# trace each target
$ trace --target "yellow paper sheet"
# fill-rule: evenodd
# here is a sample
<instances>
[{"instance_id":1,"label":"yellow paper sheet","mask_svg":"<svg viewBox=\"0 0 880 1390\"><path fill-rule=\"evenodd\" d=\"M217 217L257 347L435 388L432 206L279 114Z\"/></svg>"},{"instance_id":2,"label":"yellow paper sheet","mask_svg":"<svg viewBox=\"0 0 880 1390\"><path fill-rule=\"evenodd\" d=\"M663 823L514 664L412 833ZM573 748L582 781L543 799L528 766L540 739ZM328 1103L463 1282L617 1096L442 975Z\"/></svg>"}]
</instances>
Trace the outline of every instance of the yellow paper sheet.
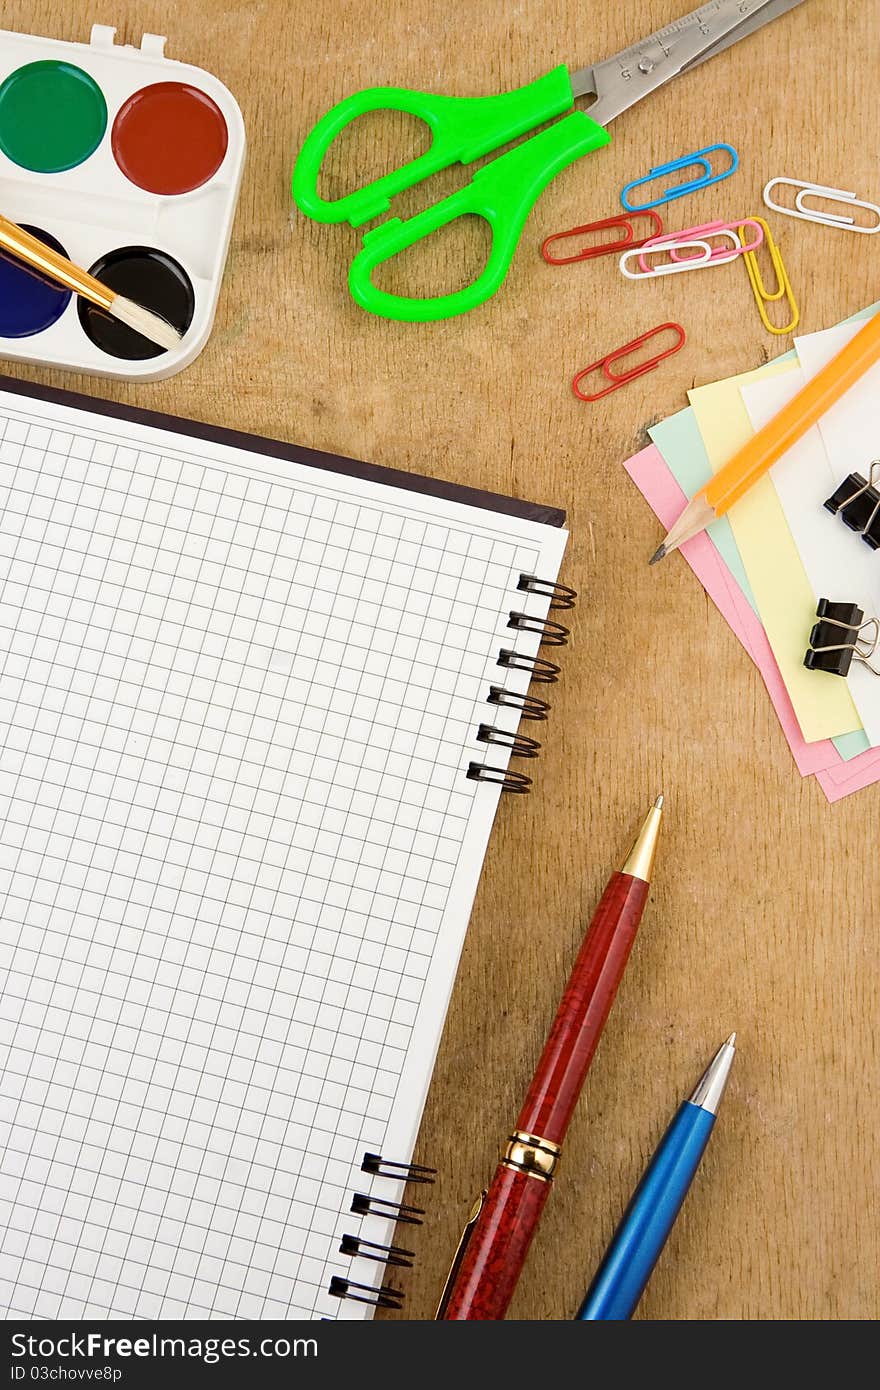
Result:
<instances>
[{"instance_id":1,"label":"yellow paper sheet","mask_svg":"<svg viewBox=\"0 0 880 1390\"><path fill-rule=\"evenodd\" d=\"M805 616L814 612L816 600L770 476L763 477L727 514L770 642L803 735L808 742L840 736L862 727L846 682L819 680L803 666L805 647ZM755 434L740 393L741 387L768 375L789 370L796 364L778 363L688 392L713 472L717 471Z\"/></svg>"}]
</instances>

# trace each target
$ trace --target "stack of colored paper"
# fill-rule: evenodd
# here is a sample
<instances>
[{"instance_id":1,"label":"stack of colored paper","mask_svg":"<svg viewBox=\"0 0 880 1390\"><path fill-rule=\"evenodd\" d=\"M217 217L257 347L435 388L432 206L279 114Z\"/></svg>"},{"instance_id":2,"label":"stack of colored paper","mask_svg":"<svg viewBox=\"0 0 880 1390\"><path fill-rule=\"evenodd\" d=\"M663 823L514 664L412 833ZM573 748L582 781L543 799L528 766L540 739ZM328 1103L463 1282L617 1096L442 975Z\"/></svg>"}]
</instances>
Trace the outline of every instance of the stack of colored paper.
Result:
<instances>
[{"instance_id":1,"label":"stack of colored paper","mask_svg":"<svg viewBox=\"0 0 880 1390\"><path fill-rule=\"evenodd\" d=\"M727 515L682 547L682 554L760 670L801 775L814 774L831 802L880 780L880 677L855 660L847 677L805 668L804 661L819 599L858 604L867 618L880 616L880 556L823 504L852 472L869 478L872 461L880 457L880 364L867 373ZM795 340L795 350L757 370L689 391L690 407L648 431L653 443L624 466L666 529L677 519L689 498L841 348L863 320L879 309L876 305L845 324ZM880 646L874 664L880 669Z\"/></svg>"}]
</instances>

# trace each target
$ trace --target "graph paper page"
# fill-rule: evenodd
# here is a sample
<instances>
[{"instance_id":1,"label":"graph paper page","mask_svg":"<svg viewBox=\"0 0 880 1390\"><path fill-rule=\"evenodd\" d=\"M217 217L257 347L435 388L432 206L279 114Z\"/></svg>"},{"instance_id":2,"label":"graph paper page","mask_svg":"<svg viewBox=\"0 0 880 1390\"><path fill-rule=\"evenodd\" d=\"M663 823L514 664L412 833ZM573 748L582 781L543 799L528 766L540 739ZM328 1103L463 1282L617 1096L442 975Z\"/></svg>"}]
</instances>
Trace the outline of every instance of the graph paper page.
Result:
<instances>
[{"instance_id":1,"label":"graph paper page","mask_svg":"<svg viewBox=\"0 0 880 1390\"><path fill-rule=\"evenodd\" d=\"M0 1149L0 1305L8 1318L359 1318L370 1308L329 1295L333 1274L375 1285L384 1267L339 1253L344 1233L387 1244L391 1221L351 1211L353 1193L399 1199L401 1186L360 1170L365 1150L402 1163L410 1159L499 791L465 777L470 761L505 762L475 738L481 721L514 729L518 714L485 703L490 684L523 693L527 676L498 667L500 648L535 654L537 637L509 629L511 609L544 617L548 600L516 590L520 573L556 578L566 535L552 527L78 410L0 392Z\"/></svg>"}]
</instances>

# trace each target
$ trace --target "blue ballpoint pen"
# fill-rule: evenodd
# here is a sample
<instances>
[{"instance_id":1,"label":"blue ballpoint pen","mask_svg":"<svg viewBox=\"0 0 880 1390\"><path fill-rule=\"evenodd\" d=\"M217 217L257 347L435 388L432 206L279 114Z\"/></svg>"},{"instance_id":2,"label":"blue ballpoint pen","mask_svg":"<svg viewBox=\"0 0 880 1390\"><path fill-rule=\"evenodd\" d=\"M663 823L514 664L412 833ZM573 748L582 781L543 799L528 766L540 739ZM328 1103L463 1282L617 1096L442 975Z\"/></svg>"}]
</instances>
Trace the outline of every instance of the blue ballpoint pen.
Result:
<instances>
[{"instance_id":1,"label":"blue ballpoint pen","mask_svg":"<svg viewBox=\"0 0 880 1390\"><path fill-rule=\"evenodd\" d=\"M674 1224L709 1140L735 1053L735 1032L720 1048L687 1101L679 1109L663 1137L622 1218L579 1311L577 1320L626 1320L631 1318Z\"/></svg>"}]
</instances>

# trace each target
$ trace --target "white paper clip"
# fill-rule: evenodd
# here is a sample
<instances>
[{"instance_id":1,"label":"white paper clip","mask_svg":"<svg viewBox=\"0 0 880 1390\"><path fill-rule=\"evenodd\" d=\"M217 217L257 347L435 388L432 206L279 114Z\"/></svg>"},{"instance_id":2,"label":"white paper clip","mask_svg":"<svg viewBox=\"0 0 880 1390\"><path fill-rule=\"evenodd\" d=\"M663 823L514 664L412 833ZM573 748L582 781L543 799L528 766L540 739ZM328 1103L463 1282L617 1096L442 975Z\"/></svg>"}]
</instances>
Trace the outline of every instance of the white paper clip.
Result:
<instances>
[{"instance_id":1,"label":"white paper clip","mask_svg":"<svg viewBox=\"0 0 880 1390\"><path fill-rule=\"evenodd\" d=\"M763 191L763 200L767 207L784 215L828 226L865 234L874 234L880 231L880 206L858 199L854 193L817 184L783 177L775 177L767 183ZM872 213L877 220L870 226L859 225L852 216L839 215L810 207L805 203L807 198L821 198ZM793 207L787 207L774 202L770 194L776 185L787 185L798 190Z\"/></svg>"},{"instance_id":2,"label":"white paper clip","mask_svg":"<svg viewBox=\"0 0 880 1390\"><path fill-rule=\"evenodd\" d=\"M734 249L722 256L718 256L718 248L713 248L708 240L694 239L660 241L654 245L648 244L627 250L620 258L619 267L624 276L631 280L641 280L680 273L708 266L727 264L739 254L742 248L741 240L735 231L726 227L723 232L719 231L712 234L728 236L734 244ZM645 269L643 259L653 253L672 252L677 250L700 251L700 255L689 255L685 258L672 260L667 264ZM628 261L636 256L642 268L637 271L629 269Z\"/></svg>"}]
</instances>

